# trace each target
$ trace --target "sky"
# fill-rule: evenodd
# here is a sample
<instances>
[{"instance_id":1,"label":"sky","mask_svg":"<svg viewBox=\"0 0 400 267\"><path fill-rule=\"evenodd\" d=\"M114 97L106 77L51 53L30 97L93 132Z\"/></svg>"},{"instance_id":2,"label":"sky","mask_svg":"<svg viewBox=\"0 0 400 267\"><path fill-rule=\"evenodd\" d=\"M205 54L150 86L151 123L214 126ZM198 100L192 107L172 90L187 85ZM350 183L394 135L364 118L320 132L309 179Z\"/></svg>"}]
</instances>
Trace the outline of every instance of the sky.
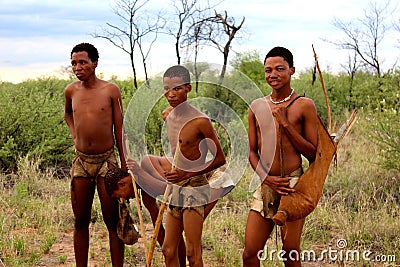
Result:
<instances>
[{"instance_id":1,"label":"sky","mask_svg":"<svg viewBox=\"0 0 400 267\"><path fill-rule=\"evenodd\" d=\"M70 65L70 52L73 46L82 42L92 43L98 48L100 56L97 72L102 74L105 78L115 75L122 80L132 73L129 56L106 40L92 37L93 32L98 32L109 23L120 26L119 17L112 11L116 1L101 0L43 0L39 1L27 0L0 0L0 81L18 82L39 77L61 76L61 69ZM243 36L234 40L229 58L233 60L235 52L258 51L262 58L273 46L284 46L292 51L297 71L307 70L314 65L312 46L316 49L321 69L328 71L343 71L341 65L347 63L348 53L323 40L337 41L344 37L343 33L332 25L334 17L346 22L362 18L370 0L339 0L331 1L309 0L225 0L216 7L217 11L227 11L229 16L233 16L238 23L245 16L245 22L242 30ZM150 53L148 61L149 74L157 74L177 62L174 50L174 38L162 33ZM400 56L398 38L389 38L382 46L382 52L385 62L392 65L393 59ZM147 12L154 14L161 10L165 15L174 13L169 0L151 0L146 7ZM220 64L222 60L222 54L214 48L206 47L201 51L200 60ZM138 68L138 76L143 78L143 70Z\"/></svg>"}]
</instances>

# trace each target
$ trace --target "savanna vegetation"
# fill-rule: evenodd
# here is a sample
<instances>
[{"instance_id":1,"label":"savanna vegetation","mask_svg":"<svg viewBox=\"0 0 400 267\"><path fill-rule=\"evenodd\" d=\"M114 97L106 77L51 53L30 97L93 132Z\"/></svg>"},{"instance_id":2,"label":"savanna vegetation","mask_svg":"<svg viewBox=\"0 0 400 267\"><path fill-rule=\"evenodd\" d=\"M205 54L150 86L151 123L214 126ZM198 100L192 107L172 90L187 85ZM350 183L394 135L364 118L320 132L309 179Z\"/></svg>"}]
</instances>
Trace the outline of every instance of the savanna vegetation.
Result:
<instances>
[{"instance_id":1,"label":"savanna vegetation","mask_svg":"<svg viewBox=\"0 0 400 267\"><path fill-rule=\"evenodd\" d=\"M400 265L400 123L399 116L400 72L394 71L381 76L358 70L354 75L323 73L332 112L333 131L337 131L347 119L354 108L358 108L357 120L351 131L340 144L337 154L337 164L332 166L328 175L321 200L314 212L307 217L303 234L302 249L312 249L319 253L330 248L335 249L337 240L343 239L347 241L346 250L371 251L370 259L386 255L387 266ZM71 81L48 77L15 84L4 82L0 83L0 236L0 266L31 266L40 265L42 259L65 231L73 227L73 216L69 200L69 182L68 171L73 154L73 144L63 117L64 100L63 89ZM251 196L248 187L253 172L248 168L232 192L220 200L206 221L203 236L205 249L212 251L212 260L205 258L211 266L241 266L241 255L244 243L244 232ZM233 87L247 87L237 82L244 80L237 75L245 75L251 78L245 82L258 87L265 96L269 91L263 77L262 64L255 53L244 54L234 62L234 68L243 72L227 71L222 88L215 83L201 83L197 92L192 90L190 98L207 97L220 100L232 108L246 125L248 104L228 88ZM298 73L292 84L296 91L309 97L315 101L319 115L326 123L327 117L324 95L318 80L313 83L313 75L311 71ZM162 123L161 112L167 103L160 99L152 110L146 124L147 149L157 154L163 154L160 138ZM136 90L131 80L112 80L120 87L125 111ZM360 256L360 260L351 260L345 263L352 266L381 266ZM95 202L92 216L94 224L104 227L98 202ZM134 245L127 252L127 263L135 267L138 246ZM103 265L110 266L108 251L98 255L100 249L91 251L91 256L99 258ZM218 72L203 72L208 81L218 81ZM226 153L229 153L229 141L222 133L220 137ZM280 249L280 242L275 243L275 236L268 244L268 249ZM263 261L264 266L277 266L281 264L276 258L272 261ZM66 263L68 255L59 254L57 264ZM345 257L332 263L343 266ZM161 266L160 260L155 259L154 266ZM92 239L91 247L97 240ZM160 257L158 250L155 257Z\"/></svg>"}]
</instances>

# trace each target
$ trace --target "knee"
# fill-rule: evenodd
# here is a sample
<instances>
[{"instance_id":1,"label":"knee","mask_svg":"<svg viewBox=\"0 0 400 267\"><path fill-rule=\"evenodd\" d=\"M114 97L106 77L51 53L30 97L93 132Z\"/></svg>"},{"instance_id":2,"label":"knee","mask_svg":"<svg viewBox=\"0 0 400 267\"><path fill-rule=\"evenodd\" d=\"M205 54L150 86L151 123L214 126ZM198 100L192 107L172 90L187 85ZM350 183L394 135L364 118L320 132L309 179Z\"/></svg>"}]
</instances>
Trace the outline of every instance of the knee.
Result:
<instances>
[{"instance_id":1,"label":"knee","mask_svg":"<svg viewBox=\"0 0 400 267\"><path fill-rule=\"evenodd\" d=\"M299 265L300 259L300 248L296 246L285 246L285 244L282 248L285 253L285 265L286 267L288 266L302 266L300 265Z\"/></svg>"},{"instance_id":2,"label":"knee","mask_svg":"<svg viewBox=\"0 0 400 267\"><path fill-rule=\"evenodd\" d=\"M117 228L119 217L120 216L116 216L114 217L108 218L104 217L104 222L108 230L116 230Z\"/></svg>"},{"instance_id":3,"label":"knee","mask_svg":"<svg viewBox=\"0 0 400 267\"><path fill-rule=\"evenodd\" d=\"M113 207L111 213L105 212L103 212L103 219L106 226L108 230L116 230L118 223L119 220L118 207Z\"/></svg>"},{"instance_id":4,"label":"knee","mask_svg":"<svg viewBox=\"0 0 400 267\"><path fill-rule=\"evenodd\" d=\"M162 252L164 256L167 261L173 258L177 255L177 250L174 248L168 245L166 245L165 242L162 246Z\"/></svg>"},{"instance_id":5,"label":"knee","mask_svg":"<svg viewBox=\"0 0 400 267\"><path fill-rule=\"evenodd\" d=\"M255 250L246 246L245 247L242 256L242 258L244 266L253 266L254 263L259 261L258 255L259 253L259 251L255 251Z\"/></svg>"},{"instance_id":6,"label":"knee","mask_svg":"<svg viewBox=\"0 0 400 267\"><path fill-rule=\"evenodd\" d=\"M201 266L202 258L201 246L196 247L195 245L187 241L186 246L186 254L189 264L189 266Z\"/></svg>"},{"instance_id":7,"label":"knee","mask_svg":"<svg viewBox=\"0 0 400 267\"><path fill-rule=\"evenodd\" d=\"M88 229L90 222L90 217L84 216L86 217L75 217L74 226L76 228L74 229L80 231L78 230Z\"/></svg>"}]
</instances>

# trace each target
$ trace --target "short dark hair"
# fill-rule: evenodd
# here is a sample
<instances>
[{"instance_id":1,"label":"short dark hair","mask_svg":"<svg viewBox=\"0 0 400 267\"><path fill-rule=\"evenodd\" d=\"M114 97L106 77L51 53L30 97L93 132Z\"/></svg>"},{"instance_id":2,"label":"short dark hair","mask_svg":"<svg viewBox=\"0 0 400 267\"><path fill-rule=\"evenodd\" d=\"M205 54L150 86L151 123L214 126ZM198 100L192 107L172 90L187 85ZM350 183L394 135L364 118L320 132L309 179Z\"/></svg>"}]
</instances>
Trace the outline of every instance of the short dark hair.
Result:
<instances>
[{"instance_id":1,"label":"short dark hair","mask_svg":"<svg viewBox=\"0 0 400 267\"><path fill-rule=\"evenodd\" d=\"M283 58L284 60L288 62L290 68L294 66L293 57L292 53L287 48L281 47L278 46L271 49L267 54L264 60L264 65L268 57L274 57L278 56Z\"/></svg>"},{"instance_id":2,"label":"short dark hair","mask_svg":"<svg viewBox=\"0 0 400 267\"><path fill-rule=\"evenodd\" d=\"M90 58L92 62L94 62L98 61L99 57L99 55L98 51L96 47L89 43L81 43L75 46L74 46L71 52L71 59L73 53L80 52L84 51L88 53L88 57Z\"/></svg>"},{"instance_id":3,"label":"short dark hair","mask_svg":"<svg viewBox=\"0 0 400 267\"><path fill-rule=\"evenodd\" d=\"M187 68L181 65L176 65L171 67L166 70L163 76L163 78L167 77L170 78L177 77L181 77L183 80L184 84L190 84L190 74Z\"/></svg>"},{"instance_id":4,"label":"short dark hair","mask_svg":"<svg viewBox=\"0 0 400 267\"><path fill-rule=\"evenodd\" d=\"M128 171L124 170L120 168L116 167L117 168L109 169L106 173L106 174L104 178L105 187L107 194L111 196L118 188L118 182L125 177L129 175Z\"/></svg>"}]
</instances>

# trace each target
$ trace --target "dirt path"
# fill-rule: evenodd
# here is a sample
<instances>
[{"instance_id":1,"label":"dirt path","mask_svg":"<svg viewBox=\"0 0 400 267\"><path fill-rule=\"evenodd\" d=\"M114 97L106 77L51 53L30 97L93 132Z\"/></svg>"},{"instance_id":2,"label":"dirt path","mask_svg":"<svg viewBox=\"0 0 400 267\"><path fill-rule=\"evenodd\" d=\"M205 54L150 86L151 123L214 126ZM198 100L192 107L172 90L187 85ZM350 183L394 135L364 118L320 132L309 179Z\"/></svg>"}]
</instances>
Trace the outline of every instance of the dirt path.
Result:
<instances>
[{"instance_id":1,"label":"dirt path","mask_svg":"<svg viewBox=\"0 0 400 267\"><path fill-rule=\"evenodd\" d=\"M49 266L56 267L75 266L73 243L73 228L67 231L59 234L59 238L52 246L50 250L40 261L37 266ZM105 227L97 223L90 225L89 267L111 266L109 257L108 234ZM127 267L131 266L140 267L145 266L145 261L143 241L141 237L135 245L125 247L126 263L123 265ZM204 249L203 253L204 255L205 267L215 267L220 266L214 253L214 252L209 249ZM152 267L163 266L162 261L162 253L160 248L156 247L154 254ZM147 240L148 244L153 233L153 226L150 224L145 224Z\"/></svg>"}]
</instances>

